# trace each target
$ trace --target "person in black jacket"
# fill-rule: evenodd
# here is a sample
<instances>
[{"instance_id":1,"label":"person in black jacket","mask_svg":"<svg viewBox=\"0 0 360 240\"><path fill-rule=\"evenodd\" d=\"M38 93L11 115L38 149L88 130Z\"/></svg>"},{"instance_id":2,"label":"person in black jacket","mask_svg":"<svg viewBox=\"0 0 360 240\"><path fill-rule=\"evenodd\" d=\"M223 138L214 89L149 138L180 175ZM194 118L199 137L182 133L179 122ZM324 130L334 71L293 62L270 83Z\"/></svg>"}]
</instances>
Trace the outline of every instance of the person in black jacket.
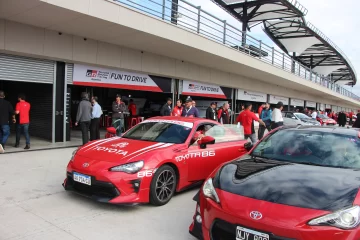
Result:
<instances>
[{"instance_id":1,"label":"person in black jacket","mask_svg":"<svg viewBox=\"0 0 360 240\"><path fill-rule=\"evenodd\" d=\"M343 111L339 113L338 116L338 123L340 127L345 127L347 120L346 113L345 115L344 111Z\"/></svg>"},{"instance_id":2,"label":"person in black jacket","mask_svg":"<svg viewBox=\"0 0 360 240\"><path fill-rule=\"evenodd\" d=\"M206 119L212 120L216 121L217 120L216 107L216 103L214 102L213 101L207 109L206 112Z\"/></svg>"},{"instance_id":3,"label":"person in black jacket","mask_svg":"<svg viewBox=\"0 0 360 240\"><path fill-rule=\"evenodd\" d=\"M355 116L357 116L356 120L353 125L352 127L355 128L360 128L360 113L359 113Z\"/></svg>"},{"instance_id":4,"label":"person in black jacket","mask_svg":"<svg viewBox=\"0 0 360 240\"><path fill-rule=\"evenodd\" d=\"M167 99L167 103L162 107L160 112L161 116L171 116L172 109L171 104L172 106L172 100L173 99L169 98Z\"/></svg>"}]
</instances>

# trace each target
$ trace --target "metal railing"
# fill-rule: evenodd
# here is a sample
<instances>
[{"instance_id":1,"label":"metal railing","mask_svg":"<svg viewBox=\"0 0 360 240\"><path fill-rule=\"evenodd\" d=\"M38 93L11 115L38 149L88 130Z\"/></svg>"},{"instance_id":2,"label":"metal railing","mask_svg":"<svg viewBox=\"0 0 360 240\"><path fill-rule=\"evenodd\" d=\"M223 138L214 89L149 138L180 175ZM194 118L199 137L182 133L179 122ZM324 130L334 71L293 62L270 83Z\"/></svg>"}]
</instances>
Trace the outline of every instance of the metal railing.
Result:
<instances>
[{"instance_id":1,"label":"metal railing","mask_svg":"<svg viewBox=\"0 0 360 240\"><path fill-rule=\"evenodd\" d=\"M140 11L147 14L175 24L179 27L193 32L224 45L265 62L307 80L323 86L333 91L356 100L360 101L359 97L332 81L331 77L320 75L314 72L309 68L294 60L286 54L272 47L242 31L223 20L203 10L200 6L196 6L184 0L178 0L178 5L170 0L110 0L124 5ZM286 0L290 2L297 2L294 0Z\"/></svg>"},{"instance_id":2,"label":"metal railing","mask_svg":"<svg viewBox=\"0 0 360 240\"><path fill-rule=\"evenodd\" d=\"M303 13L304 17L308 12L308 10L301 4L296 0L286 0L290 3Z\"/></svg>"}]
</instances>

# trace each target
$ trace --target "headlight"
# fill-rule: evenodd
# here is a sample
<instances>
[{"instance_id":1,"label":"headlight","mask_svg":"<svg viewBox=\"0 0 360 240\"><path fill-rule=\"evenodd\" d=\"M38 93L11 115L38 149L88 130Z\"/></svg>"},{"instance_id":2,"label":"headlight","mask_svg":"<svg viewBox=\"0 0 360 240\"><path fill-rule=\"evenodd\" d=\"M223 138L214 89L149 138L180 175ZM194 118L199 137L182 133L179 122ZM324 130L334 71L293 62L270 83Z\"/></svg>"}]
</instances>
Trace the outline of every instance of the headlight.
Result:
<instances>
[{"instance_id":1,"label":"headlight","mask_svg":"<svg viewBox=\"0 0 360 240\"><path fill-rule=\"evenodd\" d=\"M76 154L80 148L79 146L77 149L72 152L72 156L70 160L71 161L73 161Z\"/></svg>"},{"instance_id":2,"label":"headlight","mask_svg":"<svg viewBox=\"0 0 360 240\"><path fill-rule=\"evenodd\" d=\"M325 225L337 227L343 229L351 229L355 228L359 225L360 221L359 222L360 212L360 207L358 206L353 206L353 207L338 211L318 218L312 220L307 224L315 226L324 225Z\"/></svg>"},{"instance_id":3,"label":"headlight","mask_svg":"<svg viewBox=\"0 0 360 240\"><path fill-rule=\"evenodd\" d=\"M110 171L119 172L123 172L131 174L135 173L142 169L144 165L144 161L138 161L136 162L128 163L126 164L114 167L111 168Z\"/></svg>"},{"instance_id":4,"label":"headlight","mask_svg":"<svg viewBox=\"0 0 360 240\"><path fill-rule=\"evenodd\" d=\"M220 203L220 201L215 189L213 185L212 179L210 177L205 183L202 190L203 190L203 192L204 196L213 200L218 203Z\"/></svg>"}]
</instances>

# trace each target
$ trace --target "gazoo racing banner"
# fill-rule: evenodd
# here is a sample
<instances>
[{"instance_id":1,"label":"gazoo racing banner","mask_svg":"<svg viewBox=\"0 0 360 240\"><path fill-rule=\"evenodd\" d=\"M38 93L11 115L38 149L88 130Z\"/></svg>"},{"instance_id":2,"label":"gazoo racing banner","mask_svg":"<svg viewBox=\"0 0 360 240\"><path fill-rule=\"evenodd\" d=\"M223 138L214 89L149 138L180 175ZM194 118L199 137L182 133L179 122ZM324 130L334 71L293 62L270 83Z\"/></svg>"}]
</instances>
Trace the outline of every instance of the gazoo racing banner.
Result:
<instances>
[{"instance_id":1,"label":"gazoo racing banner","mask_svg":"<svg viewBox=\"0 0 360 240\"><path fill-rule=\"evenodd\" d=\"M259 102L263 103L267 102L267 94L258 92L251 91L240 89L238 89L237 94L237 100L242 100L255 102Z\"/></svg>"},{"instance_id":2,"label":"gazoo racing banner","mask_svg":"<svg viewBox=\"0 0 360 240\"><path fill-rule=\"evenodd\" d=\"M114 88L118 88L136 90L158 92L171 92L171 79L167 78L154 76L138 73L128 72L117 70L78 64L74 64L73 83L75 85L92 86L97 87Z\"/></svg>"},{"instance_id":3,"label":"gazoo racing banner","mask_svg":"<svg viewBox=\"0 0 360 240\"><path fill-rule=\"evenodd\" d=\"M191 81L183 80L182 92L181 94L185 95L196 96L213 98L224 99L231 99L231 93L232 89L215 85L203 83L195 82Z\"/></svg>"}]
</instances>

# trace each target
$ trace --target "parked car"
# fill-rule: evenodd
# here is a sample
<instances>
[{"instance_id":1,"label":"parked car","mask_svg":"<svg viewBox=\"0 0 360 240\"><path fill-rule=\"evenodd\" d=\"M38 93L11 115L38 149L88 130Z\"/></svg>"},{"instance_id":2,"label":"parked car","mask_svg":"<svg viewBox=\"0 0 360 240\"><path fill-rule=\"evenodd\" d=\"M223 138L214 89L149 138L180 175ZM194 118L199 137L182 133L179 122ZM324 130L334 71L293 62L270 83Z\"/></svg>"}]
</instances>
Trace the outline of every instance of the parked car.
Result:
<instances>
[{"instance_id":1,"label":"parked car","mask_svg":"<svg viewBox=\"0 0 360 240\"><path fill-rule=\"evenodd\" d=\"M334 119L330 118L323 114L321 114L317 115L317 118L316 118L318 122L321 122L319 123L323 126L333 126L337 124L337 123Z\"/></svg>"},{"instance_id":2,"label":"parked car","mask_svg":"<svg viewBox=\"0 0 360 240\"><path fill-rule=\"evenodd\" d=\"M319 122L304 114L303 113L295 112L284 111L282 114L284 118L284 125L291 125L289 124L285 124L285 118L295 120L294 123L298 123L295 125L308 125L319 126L321 125ZM291 124L294 125L296 124Z\"/></svg>"},{"instance_id":3,"label":"parked car","mask_svg":"<svg viewBox=\"0 0 360 240\"><path fill-rule=\"evenodd\" d=\"M295 127L283 127L272 131L263 139L246 155L233 161L222 164L208 177L199 192L194 198L197 203L193 221L189 229L192 235L202 240L245 239L278 240L282 239L321 240L356 240L360 239L360 180L359 176L360 166L360 141L358 129L351 129L331 127L299 126Z\"/></svg>"},{"instance_id":4,"label":"parked car","mask_svg":"<svg viewBox=\"0 0 360 240\"><path fill-rule=\"evenodd\" d=\"M244 138L242 128L224 126L214 121L198 118L170 117L154 117L146 120L133 127L120 137L111 137L116 133L115 129L109 129L108 138L88 143L74 152L66 170L67 174L63 184L65 190L70 190L98 201L115 204L126 204L151 203L155 205L163 205L170 201L175 192L178 192L201 182L221 163L232 160L246 153L249 149L243 146L247 142Z\"/></svg>"}]
</instances>

